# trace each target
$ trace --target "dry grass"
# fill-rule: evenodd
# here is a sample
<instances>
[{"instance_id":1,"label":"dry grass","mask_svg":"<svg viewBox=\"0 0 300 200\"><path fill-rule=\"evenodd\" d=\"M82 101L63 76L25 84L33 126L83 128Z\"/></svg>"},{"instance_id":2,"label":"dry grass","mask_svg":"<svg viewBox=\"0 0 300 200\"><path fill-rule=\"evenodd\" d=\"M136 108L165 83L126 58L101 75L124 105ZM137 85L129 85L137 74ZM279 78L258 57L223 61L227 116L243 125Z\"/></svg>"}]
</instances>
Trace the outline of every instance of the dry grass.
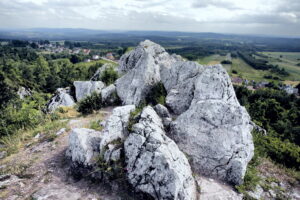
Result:
<instances>
[{"instance_id":1,"label":"dry grass","mask_svg":"<svg viewBox=\"0 0 300 200\"><path fill-rule=\"evenodd\" d=\"M66 127L67 121L50 121L42 125L40 125L36 128L31 130L21 130L12 135L5 136L0 139L0 143L4 145L5 147L0 150L4 151L3 150L7 152L9 156L10 155L14 153L16 153L26 145L34 143L34 136L35 136L39 133L47 136L49 135L50 136L55 133L60 129L63 127Z\"/></svg>"},{"instance_id":2,"label":"dry grass","mask_svg":"<svg viewBox=\"0 0 300 200\"><path fill-rule=\"evenodd\" d=\"M75 118L79 116L80 116L80 114L76 109L75 107L69 107L61 106L56 112L56 113L60 118L64 119L68 119Z\"/></svg>"}]
</instances>

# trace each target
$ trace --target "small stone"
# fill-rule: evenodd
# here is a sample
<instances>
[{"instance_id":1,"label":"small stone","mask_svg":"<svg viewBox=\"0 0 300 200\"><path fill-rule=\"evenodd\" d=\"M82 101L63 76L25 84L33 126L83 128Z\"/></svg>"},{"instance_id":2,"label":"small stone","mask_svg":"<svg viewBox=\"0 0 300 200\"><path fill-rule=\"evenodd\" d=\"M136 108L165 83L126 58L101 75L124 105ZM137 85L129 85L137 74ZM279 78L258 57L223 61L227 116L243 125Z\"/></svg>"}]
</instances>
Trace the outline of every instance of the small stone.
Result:
<instances>
[{"instance_id":1,"label":"small stone","mask_svg":"<svg viewBox=\"0 0 300 200\"><path fill-rule=\"evenodd\" d=\"M1 151L0 154L0 159L2 159L6 157L7 156L7 152L5 151Z\"/></svg>"},{"instance_id":2,"label":"small stone","mask_svg":"<svg viewBox=\"0 0 300 200\"><path fill-rule=\"evenodd\" d=\"M66 128L63 128L59 130L56 134L58 136L62 134L66 131Z\"/></svg>"}]
</instances>

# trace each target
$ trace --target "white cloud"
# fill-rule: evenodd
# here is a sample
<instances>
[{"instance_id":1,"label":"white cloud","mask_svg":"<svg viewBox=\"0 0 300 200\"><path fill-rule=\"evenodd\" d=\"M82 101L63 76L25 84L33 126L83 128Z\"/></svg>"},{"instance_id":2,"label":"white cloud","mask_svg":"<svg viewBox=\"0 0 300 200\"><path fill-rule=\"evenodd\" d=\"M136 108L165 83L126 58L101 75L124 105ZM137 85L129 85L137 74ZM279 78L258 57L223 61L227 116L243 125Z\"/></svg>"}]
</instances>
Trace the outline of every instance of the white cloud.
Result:
<instances>
[{"instance_id":1,"label":"white cloud","mask_svg":"<svg viewBox=\"0 0 300 200\"><path fill-rule=\"evenodd\" d=\"M19 27L79 27L97 29L116 29L139 30L167 30L190 31L203 31L222 32L245 33L275 33L284 34L284 30L290 30L289 34L291 33L300 35L300 5L299 0L253 0L249 1L239 0L153 0L74 0L0 0L0 28Z\"/></svg>"}]
</instances>

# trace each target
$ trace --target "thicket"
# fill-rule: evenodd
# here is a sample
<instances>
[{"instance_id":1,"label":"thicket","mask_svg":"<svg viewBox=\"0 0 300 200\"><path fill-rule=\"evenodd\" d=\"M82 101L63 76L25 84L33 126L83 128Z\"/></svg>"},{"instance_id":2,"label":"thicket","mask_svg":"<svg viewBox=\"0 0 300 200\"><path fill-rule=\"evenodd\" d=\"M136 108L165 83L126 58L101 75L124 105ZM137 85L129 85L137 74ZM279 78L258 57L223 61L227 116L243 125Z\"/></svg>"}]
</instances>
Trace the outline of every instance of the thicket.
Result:
<instances>
[{"instance_id":1,"label":"thicket","mask_svg":"<svg viewBox=\"0 0 300 200\"><path fill-rule=\"evenodd\" d=\"M101 94L98 94L95 92L88 96L79 102L78 103L78 112L79 112L85 115L86 114L90 114L102 108L102 99Z\"/></svg>"},{"instance_id":2,"label":"thicket","mask_svg":"<svg viewBox=\"0 0 300 200\"><path fill-rule=\"evenodd\" d=\"M247 109L253 121L267 130L268 135L254 135L255 148L257 149L259 155L269 157L276 162L284 165L290 168L294 168L299 170L300 162L300 99L295 97L294 95L289 95L283 91L269 88L257 90L253 92L242 86L236 86L235 89L239 102Z\"/></svg>"}]
</instances>

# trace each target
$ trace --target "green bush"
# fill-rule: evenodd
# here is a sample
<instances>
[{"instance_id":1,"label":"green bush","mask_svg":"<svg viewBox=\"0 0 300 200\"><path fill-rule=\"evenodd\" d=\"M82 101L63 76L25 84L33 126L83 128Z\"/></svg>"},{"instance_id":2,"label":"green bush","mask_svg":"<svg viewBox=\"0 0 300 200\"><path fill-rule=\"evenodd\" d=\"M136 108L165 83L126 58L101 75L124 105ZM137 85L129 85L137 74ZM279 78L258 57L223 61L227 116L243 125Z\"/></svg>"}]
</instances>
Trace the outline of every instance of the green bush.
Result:
<instances>
[{"instance_id":1,"label":"green bush","mask_svg":"<svg viewBox=\"0 0 300 200\"><path fill-rule=\"evenodd\" d=\"M97 94L96 91L89 96L82 100L78 103L78 112L82 113L83 114L90 114L97 110L101 109L102 105L102 99L101 94Z\"/></svg>"},{"instance_id":2,"label":"green bush","mask_svg":"<svg viewBox=\"0 0 300 200\"><path fill-rule=\"evenodd\" d=\"M145 99L147 104L151 104L153 105L160 104L164 105L165 104L165 100L167 93L165 89L163 84L160 82L159 82L152 86L152 87L149 93L146 97L146 99Z\"/></svg>"},{"instance_id":3,"label":"green bush","mask_svg":"<svg viewBox=\"0 0 300 200\"><path fill-rule=\"evenodd\" d=\"M119 77L117 72L113 69L115 68L111 66L111 67L108 68L104 70L103 74L101 75L100 80L104 82L107 85L113 84Z\"/></svg>"}]
</instances>

